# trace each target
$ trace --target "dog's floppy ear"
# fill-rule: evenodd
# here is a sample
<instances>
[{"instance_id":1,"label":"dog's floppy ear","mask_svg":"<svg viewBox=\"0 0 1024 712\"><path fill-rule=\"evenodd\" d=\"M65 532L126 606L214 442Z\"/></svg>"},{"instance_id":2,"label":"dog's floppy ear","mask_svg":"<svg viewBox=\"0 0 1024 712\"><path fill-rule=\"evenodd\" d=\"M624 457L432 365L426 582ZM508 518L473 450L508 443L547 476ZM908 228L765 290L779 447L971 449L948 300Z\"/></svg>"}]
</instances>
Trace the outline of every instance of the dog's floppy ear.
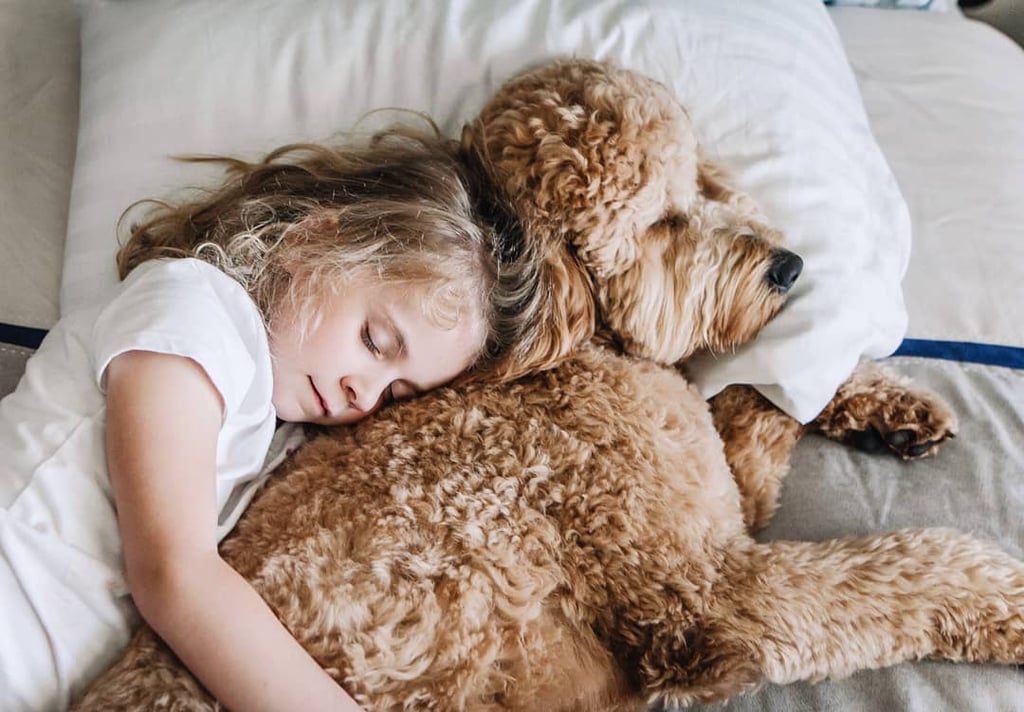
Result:
<instances>
[{"instance_id":1,"label":"dog's floppy ear","mask_svg":"<svg viewBox=\"0 0 1024 712\"><path fill-rule=\"evenodd\" d=\"M607 141L615 123L596 115L588 115L582 106L565 106L560 99L547 103L539 100L528 104L528 111L506 106L502 111L477 120L467 134L485 163L492 167L492 176L498 187L509 197L517 212L525 222L540 226L561 243L561 249L574 253L580 264L600 279L618 272L635 259L637 223L635 192L636 182L628 179L635 159L629 146L622 150L612 148ZM621 185L619 177L624 177L627 185Z\"/></svg>"},{"instance_id":2,"label":"dog's floppy ear","mask_svg":"<svg viewBox=\"0 0 1024 712\"><path fill-rule=\"evenodd\" d=\"M661 247L650 242L666 218L686 212L698 194L696 157L697 143L685 112L663 84L604 63L580 59L548 64L507 81L463 132L462 149L481 167L489 182L506 200L523 225L524 240L540 262L543 315L532 337L514 358L528 370L547 367L593 336L599 316L598 292L645 259L644 255Z\"/></svg>"},{"instance_id":3,"label":"dog's floppy ear","mask_svg":"<svg viewBox=\"0 0 1024 712\"><path fill-rule=\"evenodd\" d=\"M628 269L638 259L646 231L670 213L684 212L697 194L696 141L685 112L663 84L605 63L582 60L557 61L514 78L499 90L470 127L470 138L483 160L490 164L496 185L507 194L519 216L538 225L569 249L599 283Z\"/></svg>"},{"instance_id":4,"label":"dog's floppy ear","mask_svg":"<svg viewBox=\"0 0 1024 712\"><path fill-rule=\"evenodd\" d=\"M504 180L497 174L495 164L487 156L479 122L464 127L461 144L461 152L477 180L486 181L499 192L502 199L508 199L518 222L519 244L517 259L534 261L537 267L539 293L533 320L520 340L496 368L498 377L508 379L556 366L571 350L593 338L596 322L596 308L591 274L565 242L560 230L551 225L551 219L543 220L541 211L532 208L529 201L511 199L509 187L518 185L518 181L510 177Z\"/></svg>"},{"instance_id":5,"label":"dog's floppy ear","mask_svg":"<svg viewBox=\"0 0 1024 712\"><path fill-rule=\"evenodd\" d=\"M542 261L541 268L541 307L531 330L512 351L505 367L500 370L502 378L515 378L525 374L554 367L578 346L591 340L596 326L596 307L588 271L566 259L563 251Z\"/></svg>"}]
</instances>

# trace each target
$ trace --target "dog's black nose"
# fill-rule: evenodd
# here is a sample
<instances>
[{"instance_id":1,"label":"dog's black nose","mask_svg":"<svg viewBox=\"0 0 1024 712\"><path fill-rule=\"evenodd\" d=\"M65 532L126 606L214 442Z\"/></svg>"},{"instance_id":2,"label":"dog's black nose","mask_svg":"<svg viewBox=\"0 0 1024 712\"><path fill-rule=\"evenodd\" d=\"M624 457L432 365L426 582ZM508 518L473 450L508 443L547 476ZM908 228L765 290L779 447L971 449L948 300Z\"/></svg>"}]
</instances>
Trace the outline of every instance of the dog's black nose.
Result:
<instances>
[{"instance_id":1,"label":"dog's black nose","mask_svg":"<svg viewBox=\"0 0 1024 712\"><path fill-rule=\"evenodd\" d=\"M783 293L788 292L801 273L803 265L802 259L794 253L783 249L774 249L767 275L770 284L773 288Z\"/></svg>"}]
</instances>

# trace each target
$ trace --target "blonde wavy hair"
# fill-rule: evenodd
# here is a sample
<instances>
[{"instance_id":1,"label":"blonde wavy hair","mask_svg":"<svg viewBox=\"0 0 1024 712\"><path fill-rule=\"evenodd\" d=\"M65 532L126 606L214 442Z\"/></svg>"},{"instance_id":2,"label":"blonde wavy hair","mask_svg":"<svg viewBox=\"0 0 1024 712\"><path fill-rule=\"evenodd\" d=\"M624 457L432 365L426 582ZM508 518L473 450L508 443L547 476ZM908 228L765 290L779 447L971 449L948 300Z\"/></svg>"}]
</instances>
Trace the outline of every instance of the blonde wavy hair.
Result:
<instances>
[{"instance_id":1,"label":"blonde wavy hair","mask_svg":"<svg viewBox=\"0 0 1024 712\"><path fill-rule=\"evenodd\" d=\"M455 142L444 139L437 133L397 127L379 133L363 145L290 144L277 149L256 163L227 157L188 157L183 160L224 165L227 179L220 185L183 202L142 201L122 215L122 227L141 206L148 209L140 222L133 223L116 259L121 279L142 262L160 257L195 257L213 264L242 285L258 305L269 330L284 306L308 329L319 320L325 295L335 294L354 282L379 281L425 287L424 313L441 326L452 326L464 317L481 319L487 333L478 364L498 362L527 332L539 308L538 271L533 258L524 250L517 224Z\"/></svg>"}]
</instances>

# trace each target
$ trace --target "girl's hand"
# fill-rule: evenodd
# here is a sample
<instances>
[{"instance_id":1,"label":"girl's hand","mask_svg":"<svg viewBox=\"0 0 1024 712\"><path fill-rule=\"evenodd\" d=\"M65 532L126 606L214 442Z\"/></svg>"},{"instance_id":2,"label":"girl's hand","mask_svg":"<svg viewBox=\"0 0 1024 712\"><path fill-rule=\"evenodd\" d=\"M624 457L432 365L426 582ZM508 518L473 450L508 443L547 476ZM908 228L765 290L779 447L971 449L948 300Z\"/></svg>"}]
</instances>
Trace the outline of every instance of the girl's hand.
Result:
<instances>
[{"instance_id":1,"label":"girl's hand","mask_svg":"<svg viewBox=\"0 0 1024 712\"><path fill-rule=\"evenodd\" d=\"M215 483L217 437L224 407L219 393L198 363L184 357L132 350L116 357L107 368L106 452L123 545L128 585L143 617L223 706L237 710L359 710L354 701L327 675L285 629L252 587L218 556L216 536L217 510Z\"/></svg>"}]
</instances>

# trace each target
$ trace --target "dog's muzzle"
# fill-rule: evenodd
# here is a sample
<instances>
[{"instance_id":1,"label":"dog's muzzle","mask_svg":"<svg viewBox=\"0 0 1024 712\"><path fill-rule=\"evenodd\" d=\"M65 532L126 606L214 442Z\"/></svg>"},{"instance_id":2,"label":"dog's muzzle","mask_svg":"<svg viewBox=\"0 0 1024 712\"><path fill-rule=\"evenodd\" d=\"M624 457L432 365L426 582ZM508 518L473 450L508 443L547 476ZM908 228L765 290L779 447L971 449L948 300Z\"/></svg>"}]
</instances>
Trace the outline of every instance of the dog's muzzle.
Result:
<instances>
[{"instance_id":1,"label":"dog's muzzle","mask_svg":"<svg viewBox=\"0 0 1024 712\"><path fill-rule=\"evenodd\" d=\"M779 292L784 293L789 291L801 273L803 265L802 259L796 254L784 249L777 248L772 251L771 260L767 274L767 278L771 287Z\"/></svg>"}]
</instances>

